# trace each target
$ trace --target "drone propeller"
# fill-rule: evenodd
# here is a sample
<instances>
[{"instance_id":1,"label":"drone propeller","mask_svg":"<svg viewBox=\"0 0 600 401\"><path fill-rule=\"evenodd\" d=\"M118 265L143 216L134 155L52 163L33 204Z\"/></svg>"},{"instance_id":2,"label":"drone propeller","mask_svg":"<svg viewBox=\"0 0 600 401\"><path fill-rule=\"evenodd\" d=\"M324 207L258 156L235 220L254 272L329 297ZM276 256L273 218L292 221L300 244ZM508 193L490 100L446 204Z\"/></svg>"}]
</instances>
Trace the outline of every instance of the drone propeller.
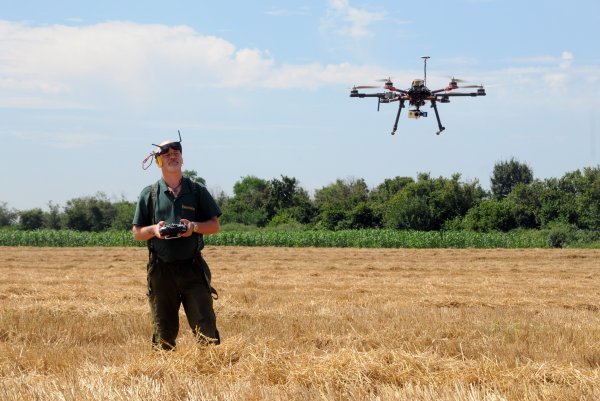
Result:
<instances>
[{"instance_id":1,"label":"drone propeller","mask_svg":"<svg viewBox=\"0 0 600 401\"><path fill-rule=\"evenodd\" d=\"M482 89L483 87L483 85L466 85L464 86L459 86L459 88L475 88Z\"/></svg>"},{"instance_id":2,"label":"drone propeller","mask_svg":"<svg viewBox=\"0 0 600 401\"><path fill-rule=\"evenodd\" d=\"M371 89L380 88L380 86L373 86L367 85L364 85L360 86L355 86L351 89Z\"/></svg>"},{"instance_id":3,"label":"drone propeller","mask_svg":"<svg viewBox=\"0 0 600 401\"><path fill-rule=\"evenodd\" d=\"M447 76L447 78L450 78L452 82L468 82L467 80L456 78L452 76Z\"/></svg>"}]
</instances>

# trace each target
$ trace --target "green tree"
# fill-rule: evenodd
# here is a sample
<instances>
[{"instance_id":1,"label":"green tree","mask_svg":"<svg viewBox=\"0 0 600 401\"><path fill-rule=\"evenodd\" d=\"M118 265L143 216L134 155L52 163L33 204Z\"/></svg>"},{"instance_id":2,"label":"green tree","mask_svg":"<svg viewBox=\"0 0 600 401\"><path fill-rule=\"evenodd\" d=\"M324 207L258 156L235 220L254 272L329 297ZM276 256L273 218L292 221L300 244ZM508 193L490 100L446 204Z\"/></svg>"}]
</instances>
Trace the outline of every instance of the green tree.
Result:
<instances>
[{"instance_id":1,"label":"green tree","mask_svg":"<svg viewBox=\"0 0 600 401\"><path fill-rule=\"evenodd\" d=\"M61 229L63 216L60 211L60 206L50 201L48 204L48 212L44 212L44 227L50 229L56 230Z\"/></svg>"},{"instance_id":2,"label":"green tree","mask_svg":"<svg viewBox=\"0 0 600 401\"><path fill-rule=\"evenodd\" d=\"M500 200L494 199L487 199L470 209L463 220L463 227L469 230L481 232L500 231L509 231L517 227L516 221L514 217L512 202L505 199Z\"/></svg>"},{"instance_id":3,"label":"green tree","mask_svg":"<svg viewBox=\"0 0 600 401\"><path fill-rule=\"evenodd\" d=\"M315 192L315 204L320 209L331 209L350 210L359 203L367 201L369 193L368 188L364 179L359 179L349 178L345 180L337 179L335 183L331 184L320 189Z\"/></svg>"},{"instance_id":4,"label":"green tree","mask_svg":"<svg viewBox=\"0 0 600 401\"><path fill-rule=\"evenodd\" d=\"M566 182L561 179L556 178L544 179L544 187L540 200L539 219L541 227L546 227L555 222L570 224L576 224L578 217L575 194L570 187L570 183Z\"/></svg>"},{"instance_id":5,"label":"green tree","mask_svg":"<svg viewBox=\"0 0 600 401\"><path fill-rule=\"evenodd\" d=\"M533 170L526 164L520 162L513 158L512 157L509 161L496 163L494 167L491 179L491 188L493 199L502 199L506 197L518 183L527 184L533 182Z\"/></svg>"},{"instance_id":6,"label":"green tree","mask_svg":"<svg viewBox=\"0 0 600 401\"><path fill-rule=\"evenodd\" d=\"M36 208L28 210L19 211L19 224L21 229L26 230L33 230L42 228L44 224L44 214L41 208Z\"/></svg>"},{"instance_id":7,"label":"green tree","mask_svg":"<svg viewBox=\"0 0 600 401\"><path fill-rule=\"evenodd\" d=\"M275 179L269 181L265 203L265 207L267 214L268 221L281 214L283 220L287 216L295 221L303 224L307 224L313 219L316 210L309 197L307 191L300 187L298 181L294 178L281 175L281 180Z\"/></svg>"},{"instance_id":8,"label":"green tree","mask_svg":"<svg viewBox=\"0 0 600 401\"><path fill-rule=\"evenodd\" d=\"M466 183L460 182L460 174L455 174L449 179L441 177L435 179L426 173L420 173L415 182L409 183L399 192L387 202L387 207L383 216L383 222L385 227L400 229L410 229L427 231L440 229L458 217L464 216L470 208L479 203L486 193L476 181Z\"/></svg>"},{"instance_id":9,"label":"green tree","mask_svg":"<svg viewBox=\"0 0 600 401\"><path fill-rule=\"evenodd\" d=\"M98 192L95 196L75 198L68 201L64 209L66 220L66 228L82 231L103 231L111 226L116 214L115 209L104 193Z\"/></svg>"},{"instance_id":10,"label":"green tree","mask_svg":"<svg viewBox=\"0 0 600 401\"><path fill-rule=\"evenodd\" d=\"M369 193L369 202L377 204L384 204L386 203L406 186L412 183L414 183L414 179L411 177L402 177L398 176L392 179L386 179L374 189Z\"/></svg>"},{"instance_id":11,"label":"green tree","mask_svg":"<svg viewBox=\"0 0 600 401\"><path fill-rule=\"evenodd\" d=\"M211 194L213 197L218 206L223 210L226 208L226 203L230 201L231 198L222 190L218 189L213 192L211 190Z\"/></svg>"},{"instance_id":12,"label":"green tree","mask_svg":"<svg viewBox=\"0 0 600 401\"><path fill-rule=\"evenodd\" d=\"M266 225L268 218L266 207L266 201L268 193L268 181L253 176L246 176L235 183L233 188L234 194L232 198L228 199L223 206L223 215L221 221L224 223L237 223L262 227Z\"/></svg>"},{"instance_id":13,"label":"green tree","mask_svg":"<svg viewBox=\"0 0 600 401\"><path fill-rule=\"evenodd\" d=\"M577 204L579 212L579 216L578 225L582 228L599 232L600 230L600 166L584 168L581 174L581 192Z\"/></svg>"},{"instance_id":14,"label":"green tree","mask_svg":"<svg viewBox=\"0 0 600 401\"><path fill-rule=\"evenodd\" d=\"M317 227L324 229L330 230L334 230L345 229L349 228L349 224L347 221L348 213L344 211L339 209L329 208L325 208L320 211L318 218Z\"/></svg>"},{"instance_id":15,"label":"green tree","mask_svg":"<svg viewBox=\"0 0 600 401\"><path fill-rule=\"evenodd\" d=\"M543 183L536 180L530 184L518 183L505 199L513 205L513 214L517 228L534 229L539 228L541 224L539 215L540 215L541 202L544 191Z\"/></svg>"},{"instance_id":16,"label":"green tree","mask_svg":"<svg viewBox=\"0 0 600 401\"><path fill-rule=\"evenodd\" d=\"M403 191L399 193L390 201L389 206L384 216L384 222L387 227L397 229L410 229L423 231L432 230L434 226L426 196L418 195L409 191Z\"/></svg>"},{"instance_id":17,"label":"green tree","mask_svg":"<svg viewBox=\"0 0 600 401\"><path fill-rule=\"evenodd\" d=\"M353 224L350 217L351 211L361 204L366 203L368 199L369 191L364 179L355 179L352 178L344 180L339 179L334 183L320 189L315 192L315 205L319 211L319 215L318 219L322 227L329 229L343 229L351 227ZM368 227L373 225L370 221Z\"/></svg>"},{"instance_id":18,"label":"green tree","mask_svg":"<svg viewBox=\"0 0 600 401\"><path fill-rule=\"evenodd\" d=\"M15 223L18 217L18 213L16 210L9 208L7 202L0 202L0 227L5 226L11 225Z\"/></svg>"},{"instance_id":19,"label":"green tree","mask_svg":"<svg viewBox=\"0 0 600 401\"><path fill-rule=\"evenodd\" d=\"M369 193L368 205L373 215L373 220L374 226L382 226L384 219L384 215L387 210L389 201L406 186L414 182L413 177L403 177L397 176L392 179L386 179L372 190Z\"/></svg>"},{"instance_id":20,"label":"green tree","mask_svg":"<svg viewBox=\"0 0 600 401\"><path fill-rule=\"evenodd\" d=\"M111 223L111 228L117 230L130 230L132 227L132 223L136 208L136 203L127 201L123 198L121 201L111 204L114 209L114 218Z\"/></svg>"},{"instance_id":21,"label":"green tree","mask_svg":"<svg viewBox=\"0 0 600 401\"><path fill-rule=\"evenodd\" d=\"M206 180L202 177L198 176L198 173L194 170L188 170L186 169L182 171L182 175L185 177L190 178L191 180L203 185L206 185Z\"/></svg>"},{"instance_id":22,"label":"green tree","mask_svg":"<svg viewBox=\"0 0 600 401\"><path fill-rule=\"evenodd\" d=\"M370 204L366 202L362 202L358 204L347 214L346 219L347 228L351 229L374 228L378 228L382 226L382 219L381 215L374 210Z\"/></svg>"},{"instance_id":23,"label":"green tree","mask_svg":"<svg viewBox=\"0 0 600 401\"><path fill-rule=\"evenodd\" d=\"M430 199L429 203L434 224L436 230L441 228L445 222L453 219L458 216L464 216L470 208L479 203L485 197L485 192L476 180L469 182L460 182L460 174L455 174L449 179L440 177L440 178L433 180L433 186L429 195Z\"/></svg>"},{"instance_id":24,"label":"green tree","mask_svg":"<svg viewBox=\"0 0 600 401\"><path fill-rule=\"evenodd\" d=\"M546 227L552 223L557 222L575 226L581 229L594 230L600 230L600 167L586 168L582 171L578 170L564 174L560 179L552 178L544 181L544 189L540 202L539 219L542 227Z\"/></svg>"}]
</instances>

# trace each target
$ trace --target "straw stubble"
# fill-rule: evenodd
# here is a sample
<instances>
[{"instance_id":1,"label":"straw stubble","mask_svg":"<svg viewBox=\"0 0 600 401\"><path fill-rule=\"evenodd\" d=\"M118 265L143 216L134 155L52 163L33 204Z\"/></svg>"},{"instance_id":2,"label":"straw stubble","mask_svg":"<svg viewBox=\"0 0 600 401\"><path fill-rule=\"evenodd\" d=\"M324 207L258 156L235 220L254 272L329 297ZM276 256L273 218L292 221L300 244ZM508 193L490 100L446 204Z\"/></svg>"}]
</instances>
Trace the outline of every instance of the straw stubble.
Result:
<instances>
[{"instance_id":1,"label":"straw stubble","mask_svg":"<svg viewBox=\"0 0 600 401\"><path fill-rule=\"evenodd\" d=\"M194 341L182 315L178 349L174 352L153 352L150 348L151 327L146 301L145 250L137 248L4 248L0 276L0 399L7 400L307 400L593 400L600 399L600 280L598 276L600 253L596 250L461 250L349 249L208 247L205 251L220 297L215 305L223 343L216 347L198 347Z\"/></svg>"}]
</instances>

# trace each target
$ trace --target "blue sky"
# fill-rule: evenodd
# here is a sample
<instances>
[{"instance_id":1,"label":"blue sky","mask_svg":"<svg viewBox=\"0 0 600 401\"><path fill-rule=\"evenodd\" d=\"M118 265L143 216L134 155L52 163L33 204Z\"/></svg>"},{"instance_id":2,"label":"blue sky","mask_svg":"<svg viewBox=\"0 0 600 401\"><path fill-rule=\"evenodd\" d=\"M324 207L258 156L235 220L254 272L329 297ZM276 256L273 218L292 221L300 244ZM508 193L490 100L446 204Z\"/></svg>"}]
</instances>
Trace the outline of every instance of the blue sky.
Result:
<instances>
[{"instance_id":1,"label":"blue sky","mask_svg":"<svg viewBox=\"0 0 600 401\"><path fill-rule=\"evenodd\" d=\"M141 170L141 161L152 149L151 144L182 134L185 168L196 170L211 190L232 193L233 183L250 174L267 180L285 175L295 177L310 193L339 179L363 178L371 188L394 176L416 176L420 171L446 177L459 172L464 181L478 180L487 189L494 164L514 157L530 166L536 178L560 177L566 172L600 164L600 54L597 39L600 35L600 3L593 1L438 0L429 2L360 0L218 2L188 1L1 1L0 6L0 136L5 146L0 201L20 210L46 206L50 200L63 206L69 199L103 192L113 199L135 200L141 189L159 177L159 169ZM391 76L397 87L408 88L412 80L423 76L423 55L429 55L427 83L432 90L445 86L450 75L486 85L487 97L459 98L438 108L446 131L437 137L435 115L411 121L404 110L395 136L390 136L397 105L383 105L378 114L376 100L349 98L351 86L376 84L375 79Z\"/></svg>"}]
</instances>

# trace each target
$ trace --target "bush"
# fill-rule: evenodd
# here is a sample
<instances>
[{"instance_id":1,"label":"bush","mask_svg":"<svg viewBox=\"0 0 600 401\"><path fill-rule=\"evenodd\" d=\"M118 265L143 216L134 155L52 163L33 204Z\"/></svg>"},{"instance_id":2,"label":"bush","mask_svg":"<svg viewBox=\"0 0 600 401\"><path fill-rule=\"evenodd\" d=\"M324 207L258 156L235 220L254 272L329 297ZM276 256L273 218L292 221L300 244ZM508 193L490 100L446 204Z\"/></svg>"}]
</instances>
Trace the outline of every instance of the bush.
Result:
<instances>
[{"instance_id":1,"label":"bush","mask_svg":"<svg viewBox=\"0 0 600 401\"><path fill-rule=\"evenodd\" d=\"M401 192L389 202L389 206L385 213L385 227L395 229L406 229L426 231L434 229L432 220L431 211L424 197L414 196L410 196L405 193Z\"/></svg>"},{"instance_id":2,"label":"bush","mask_svg":"<svg viewBox=\"0 0 600 401\"><path fill-rule=\"evenodd\" d=\"M481 232L489 232L498 230L506 232L516 228L517 226L513 211L513 206L511 202L504 200L485 200L469 210L463 220L463 225L465 229Z\"/></svg>"},{"instance_id":3,"label":"bush","mask_svg":"<svg viewBox=\"0 0 600 401\"><path fill-rule=\"evenodd\" d=\"M303 229L303 225L291 216L291 214L285 211L283 211L273 217L267 225L267 228L272 229L284 230L285 231L290 230L294 230L298 231Z\"/></svg>"},{"instance_id":4,"label":"bush","mask_svg":"<svg viewBox=\"0 0 600 401\"><path fill-rule=\"evenodd\" d=\"M576 228L569 224L558 222L551 224L547 229L547 241L549 246L553 248L562 248L568 245L576 240Z\"/></svg>"},{"instance_id":5,"label":"bush","mask_svg":"<svg viewBox=\"0 0 600 401\"><path fill-rule=\"evenodd\" d=\"M28 230L32 230L42 228L44 224L44 215L43 211L39 208L29 210L21 211L19 214L19 225L21 229Z\"/></svg>"}]
</instances>

